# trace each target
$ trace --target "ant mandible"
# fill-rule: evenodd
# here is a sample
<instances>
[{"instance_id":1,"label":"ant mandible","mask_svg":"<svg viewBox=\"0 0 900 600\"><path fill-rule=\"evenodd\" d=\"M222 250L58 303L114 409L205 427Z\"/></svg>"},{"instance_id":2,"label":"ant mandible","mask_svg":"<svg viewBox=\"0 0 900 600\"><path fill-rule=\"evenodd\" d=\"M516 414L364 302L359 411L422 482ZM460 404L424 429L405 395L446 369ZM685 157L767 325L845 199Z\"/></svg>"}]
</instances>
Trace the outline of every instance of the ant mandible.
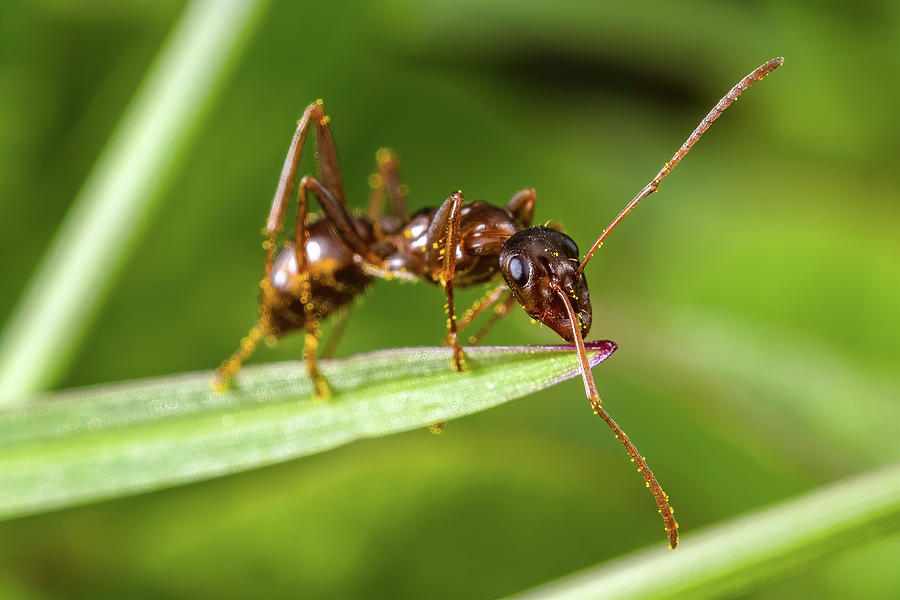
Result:
<instances>
[{"instance_id":1,"label":"ant mandible","mask_svg":"<svg viewBox=\"0 0 900 600\"><path fill-rule=\"evenodd\" d=\"M592 312L584 267L607 237L640 201L659 189L659 182L673 170L716 118L748 88L783 63L783 58L772 59L748 74L718 102L661 170L619 213L580 261L577 244L567 235L550 227L531 227L536 195L533 189L520 190L502 208L480 201L465 204L462 191L453 192L438 209L424 208L408 216L405 191L394 154L384 148L377 153L378 172L369 180L373 191L367 216L352 215L347 208L335 146L321 100L310 105L304 112L293 135L265 227L265 275L262 280L258 322L242 341L239 350L220 366L213 386L222 391L263 337L275 339L293 330L305 330L304 355L316 396L329 396L328 386L315 360L320 336L319 323L365 291L374 278L420 280L438 284L445 289L448 333L445 342L452 347L452 369L464 371L466 358L458 339L459 332L491 306L498 305L488 323L470 340L473 344L517 302L536 321L547 325L575 347L580 361L585 391L593 411L607 423L641 473L658 506L672 550L678 545L678 527L667 497L638 449L602 406L589 364L584 339L590 329ZM308 175L299 179L295 238L276 253L276 237L281 229L309 128L314 129L321 180ZM475 303L458 323L454 305L454 289L487 283L501 273L504 281ZM324 218L309 220L308 193L312 192L324 211ZM390 214L382 215L385 196L390 197Z\"/></svg>"}]
</instances>

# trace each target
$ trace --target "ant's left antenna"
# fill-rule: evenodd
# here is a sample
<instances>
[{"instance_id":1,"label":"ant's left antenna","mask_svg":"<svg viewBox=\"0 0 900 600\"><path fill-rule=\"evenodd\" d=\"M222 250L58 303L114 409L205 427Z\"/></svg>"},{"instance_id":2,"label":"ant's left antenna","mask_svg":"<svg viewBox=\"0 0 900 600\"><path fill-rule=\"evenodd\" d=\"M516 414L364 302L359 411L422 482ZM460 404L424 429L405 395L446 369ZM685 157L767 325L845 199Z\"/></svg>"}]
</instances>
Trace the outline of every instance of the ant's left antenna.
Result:
<instances>
[{"instance_id":1,"label":"ant's left antenna","mask_svg":"<svg viewBox=\"0 0 900 600\"><path fill-rule=\"evenodd\" d=\"M603 243L606 238L618 225L644 198L657 191L661 180L670 173L685 156L708 128L720 115L729 106L745 91L757 81L761 79L785 62L781 56L767 62L756 69L741 80L720 100L704 118L679 149L655 176L616 217L600 236L587 253L577 269L577 273L581 274L594 253Z\"/></svg>"}]
</instances>

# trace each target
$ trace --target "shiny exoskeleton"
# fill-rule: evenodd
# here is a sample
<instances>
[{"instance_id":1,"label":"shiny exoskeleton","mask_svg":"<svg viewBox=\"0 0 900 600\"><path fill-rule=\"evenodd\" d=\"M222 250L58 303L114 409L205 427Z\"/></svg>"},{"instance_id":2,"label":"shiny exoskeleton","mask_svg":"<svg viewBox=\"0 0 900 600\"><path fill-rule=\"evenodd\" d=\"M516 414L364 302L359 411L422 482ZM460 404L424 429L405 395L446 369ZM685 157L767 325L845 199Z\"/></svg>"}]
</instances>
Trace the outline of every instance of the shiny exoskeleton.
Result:
<instances>
[{"instance_id":1,"label":"shiny exoskeleton","mask_svg":"<svg viewBox=\"0 0 900 600\"><path fill-rule=\"evenodd\" d=\"M446 343L452 347L452 367L459 372L465 370L464 353L458 339L459 332L487 309L496 305L493 316L469 342L473 343L517 302L537 322L544 323L576 348L581 364L586 394L592 408L613 430L647 483L665 523L670 545L674 549L678 541L677 525L667 498L642 455L602 406L590 369L584 342L593 321L584 267L609 234L640 201L657 190L661 179L668 175L720 113L751 85L782 64L783 58L770 60L746 76L719 101L670 160L607 227L581 261L575 241L555 228L531 226L536 198L535 190L525 189L515 194L502 208L482 201L465 203L462 191L452 192L438 208L426 208L409 215L406 210L406 194L393 153L383 148L376 155L378 170L370 179L372 194L367 216L353 216L347 208L335 147L320 100L304 110L292 139L267 221L265 275L261 282L260 318L236 352L218 369L215 386L222 391L262 337L276 338L296 329L305 331L304 356L317 396L329 396L329 387L317 367L316 354L319 343L319 323L348 304L367 289L374 278L424 280L443 287L447 298L448 328ZM276 243L295 184L298 166L309 130L315 130L316 151L321 180L306 175L299 180L296 227L292 240L276 252ZM453 289L483 284L496 279L499 272L503 279L457 321ZM319 220L310 220L308 194L312 193L325 213ZM385 198L391 200L387 214L382 214Z\"/></svg>"}]
</instances>

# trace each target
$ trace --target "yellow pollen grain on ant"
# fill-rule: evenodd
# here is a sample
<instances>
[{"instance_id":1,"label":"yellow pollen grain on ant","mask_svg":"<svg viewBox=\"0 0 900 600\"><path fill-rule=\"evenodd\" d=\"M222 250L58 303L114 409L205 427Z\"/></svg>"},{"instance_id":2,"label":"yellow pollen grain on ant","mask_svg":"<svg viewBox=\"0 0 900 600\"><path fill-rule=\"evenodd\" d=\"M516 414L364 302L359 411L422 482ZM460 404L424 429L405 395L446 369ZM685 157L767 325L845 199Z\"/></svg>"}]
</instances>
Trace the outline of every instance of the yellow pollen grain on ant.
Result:
<instances>
[{"instance_id":1,"label":"yellow pollen grain on ant","mask_svg":"<svg viewBox=\"0 0 900 600\"><path fill-rule=\"evenodd\" d=\"M321 98L319 98L315 100L315 104L319 106L322 106L323 104L323 99Z\"/></svg>"},{"instance_id":2,"label":"yellow pollen grain on ant","mask_svg":"<svg viewBox=\"0 0 900 600\"><path fill-rule=\"evenodd\" d=\"M376 160L379 164L383 164L390 161L392 154L391 150L385 147L381 147L376 152Z\"/></svg>"},{"instance_id":3,"label":"yellow pollen grain on ant","mask_svg":"<svg viewBox=\"0 0 900 600\"><path fill-rule=\"evenodd\" d=\"M376 189L381 187L383 183L382 178L380 174L375 173L370 175L367 180L368 186L372 189Z\"/></svg>"},{"instance_id":4,"label":"yellow pollen grain on ant","mask_svg":"<svg viewBox=\"0 0 900 600\"><path fill-rule=\"evenodd\" d=\"M320 120L320 125L324 126L331 122L331 117L327 115L324 115Z\"/></svg>"}]
</instances>

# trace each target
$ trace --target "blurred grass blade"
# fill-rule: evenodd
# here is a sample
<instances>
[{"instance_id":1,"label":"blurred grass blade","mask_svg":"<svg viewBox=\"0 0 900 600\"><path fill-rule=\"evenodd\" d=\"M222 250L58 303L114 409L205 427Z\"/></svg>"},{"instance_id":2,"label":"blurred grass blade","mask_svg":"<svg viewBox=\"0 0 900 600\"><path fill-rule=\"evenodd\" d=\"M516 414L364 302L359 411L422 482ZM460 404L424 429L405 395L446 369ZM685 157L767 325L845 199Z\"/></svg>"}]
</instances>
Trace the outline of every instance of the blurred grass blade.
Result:
<instances>
[{"instance_id":1,"label":"blurred grass blade","mask_svg":"<svg viewBox=\"0 0 900 600\"><path fill-rule=\"evenodd\" d=\"M551 385L580 373L576 354L567 346L477 347L467 349L471 370L461 375L450 370L450 350L442 347L387 350L321 364L335 394L330 401L312 400L304 366L293 361L243 369L235 389L220 395L210 391L211 373L203 372L48 395L47 400L26 408L0 411L0 518L7 518L190 482L270 464L321 451L358 439L419 428L481 410ZM605 341L588 344L592 367L606 359L617 348L613 342Z\"/></svg>"},{"instance_id":2,"label":"blurred grass blade","mask_svg":"<svg viewBox=\"0 0 900 600\"><path fill-rule=\"evenodd\" d=\"M855 549L869 537L900 530L900 464L824 488L802 497L696 534L686 533L676 553L654 548L538 588L518 597L562 600L589 599L702 598L740 595L792 572L834 556L838 551Z\"/></svg>"},{"instance_id":3,"label":"blurred grass blade","mask_svg":"<svg viewBox=\"0 0 900 600\"><path fill-rule=\"evenodd\" d=\"M0 337L0 406L52 385L66 365L98 305L126 257L135 234L149 213L149 204L167 178L193 128L206 107L241 42L246 38L261 2L256 0L193 0L170 35L80 191L46 255Z\"/></svg>"}]
</instances>

